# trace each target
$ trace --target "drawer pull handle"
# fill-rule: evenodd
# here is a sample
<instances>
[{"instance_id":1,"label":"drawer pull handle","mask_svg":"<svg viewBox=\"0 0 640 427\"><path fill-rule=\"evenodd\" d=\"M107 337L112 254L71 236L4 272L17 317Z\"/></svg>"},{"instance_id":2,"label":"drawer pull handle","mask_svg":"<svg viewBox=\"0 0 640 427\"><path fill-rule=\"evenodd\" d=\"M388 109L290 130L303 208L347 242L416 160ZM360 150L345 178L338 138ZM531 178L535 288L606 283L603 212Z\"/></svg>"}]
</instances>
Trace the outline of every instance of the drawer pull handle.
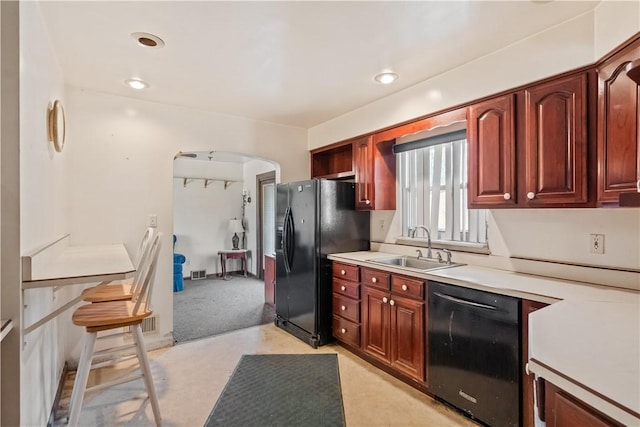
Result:
<instances>
[{"instance_id":1,"label":"drawer pull handle","mask_svg":"<svg viewBox=\"0 0 640 427\"><path fill-rule=\"evenodd\" d=\"M371 279L372 283L377 283L377 279L378 278L374 277Z\"/></svg>"},{"instance_id":2,"label":"drawer pull handle","mask_svg":"<svg viewBox=\"0 0 640 427\"><path fill-rule=\"evenodd\" d=\"M529 363L526 363L525 366L525 371L526 375L530 375L531 373L529 367Z\"/></svg>"},{"instance_id":3,"label":"drawer pull handle","mask_svg":"<svg viewBox=\"0 0 640 427\"><path fill-rule=\"evenodd\" d=\"M341 331L342 334L345 334L347 332L346 328L342 328Z\"/></svg>"},{"instance_id":4,"label":"drawer pull handle","mask_svg":"<svg viewBox=\"0 0 640 427\"><path fill-rule=\"evenodd\" d=\"M346 272L343 268L340 272L341 275L345 275L346 273Z\"/></svg>"},{"instance_id":5,"label":"drawer pull handle","mask_svg":"<svg viewBox=\"0 0 640 427\"><path fill-rule=\"evenodd\" d=\"M345 291L346 289L346 288L343 284L340 289L342 290L340 291Z\"/></svg>"},{"instance_id":6,"label":"drawer pull handle","mask_svg":"<svg viewBox=\"0 0 640 427\"><path fill-rule=\"evenodd\" d=\"M395 304L395 301L394 300L390 300L389 304L392 306L396 305Z\"/></svg>"},{"instance_id":7,"label":"drawer pull handle","mask_svg":"<svg viewBox=\"0 0 640 427\"><path fill-rule=\"evenodd\" d=\"M403 284L402 286L402 290L405 291L407 291L408 288L406 284Z\"/></svg>"},{"instance_id":8,"label":"drawer pull handle","mask_svg":"<svg viewBox=\"0 0 640 427\"><path fill-rule=\"evenodd\" d=\"M382 301L383 303L387 303L388 301L387 297L383 297Z\"/></svg>"},{"instance_id":9,"label":"drawer pull handle","mask_svg":"<svg viewBox=\"0 0 640 427\"><path fill-rule=\"evenodd\" d=\"M346 306L342 305L341 308L342 311L346 311Z\"/></svg>"}]
</instances>

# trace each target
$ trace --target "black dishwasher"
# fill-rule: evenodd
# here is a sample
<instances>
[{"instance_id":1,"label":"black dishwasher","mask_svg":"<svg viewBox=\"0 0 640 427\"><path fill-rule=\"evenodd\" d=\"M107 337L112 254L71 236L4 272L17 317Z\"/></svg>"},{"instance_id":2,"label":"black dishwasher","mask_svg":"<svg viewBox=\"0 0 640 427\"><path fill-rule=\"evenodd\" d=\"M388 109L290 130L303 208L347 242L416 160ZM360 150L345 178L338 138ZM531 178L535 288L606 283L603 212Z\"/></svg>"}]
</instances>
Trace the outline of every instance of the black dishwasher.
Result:
<instances>
[{"instance_id":1,"label":"black dishwasher","mask_svg":"<svg viewBox=\"0 0 640 427\"><path fill-rule=\"evenodd\" d=\"M512 297L429 281L428 344L429 389L432 393L476 419L491 426L518 426L520 422L520 368L521 364L519 316L521 300Z\"/></svg>"}]
</instances>

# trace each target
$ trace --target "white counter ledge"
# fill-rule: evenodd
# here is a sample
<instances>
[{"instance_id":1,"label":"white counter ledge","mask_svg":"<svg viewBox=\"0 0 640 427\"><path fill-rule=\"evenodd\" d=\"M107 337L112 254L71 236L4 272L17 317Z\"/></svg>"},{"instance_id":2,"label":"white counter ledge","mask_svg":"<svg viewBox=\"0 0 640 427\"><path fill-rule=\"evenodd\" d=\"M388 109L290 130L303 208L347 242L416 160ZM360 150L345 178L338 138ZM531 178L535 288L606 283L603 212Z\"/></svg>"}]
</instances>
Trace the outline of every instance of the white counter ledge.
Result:
<instances>
[{"instance_id":1,"label":"white counter ledge","mask_svg":"<svg viewBox=\"0 0 640 427\"><path fill-rule=\"evenodd\" d=\"M607 302L576 300L564 301L529 314L529 369L535 373L605 414L625 425L633 426L640 425L640 336L638 332L640 321L640 304L636 301L622 302Z\"/></svg>"},{"instance_id":2,"label":"white counter ledge","mask_svg":"<svg viewBox=\"0 0 640 427\"><path fill-rule=\"evenodd\" d=\"M640 295L637 291L614 288L580 282L576 282L553 278L512 272L490 268L466 265L423 272L416 270L410 271L401 267L370 262L371 259L399 256L391 253L363 251L357 252L329 254L328 258L332 260L364 266L406 275L410 275L436 281L443 280L451 284L547 303L552 303L567 299L581 299L601 301L620 301L639 300Z\"/></svg>"},{"instance_id":3,"label":"white counter ledge","mask_svg":"<svg viewBox=\"0 0 640 427\"><path fill-rule=\"evenodd\" d=\"M529 366L530 370L600 411L625 425L640 425L640 292L636 291L488 268L468 265L436 270L427 273L376 263L369 260L399 255L390 253L365 251L361 252L330 254L329 259L431 280L553 304L529 315Z\"/></svg>"}]
</instances>

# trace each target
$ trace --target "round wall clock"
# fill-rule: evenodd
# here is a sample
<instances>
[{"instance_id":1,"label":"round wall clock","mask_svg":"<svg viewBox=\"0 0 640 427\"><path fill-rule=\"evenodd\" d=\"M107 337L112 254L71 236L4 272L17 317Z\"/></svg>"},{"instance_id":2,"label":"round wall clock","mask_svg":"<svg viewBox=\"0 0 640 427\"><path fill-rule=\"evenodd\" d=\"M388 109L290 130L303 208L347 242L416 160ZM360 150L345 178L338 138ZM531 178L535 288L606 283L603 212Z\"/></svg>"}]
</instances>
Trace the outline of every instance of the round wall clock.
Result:
<instances>
[{"instance_id":1,"label":"round wall clock","mask_svg":"<svg viewBox=\"0 0 640 427\"><path fill-rule=\"evenodd\" d=\"M63 149L65 140L65 116L62 104L60 100L55 100L50 106L48 110L48 133L49 139L53 144L56 151L60 153Z\"/></svg>"}]
</instances>

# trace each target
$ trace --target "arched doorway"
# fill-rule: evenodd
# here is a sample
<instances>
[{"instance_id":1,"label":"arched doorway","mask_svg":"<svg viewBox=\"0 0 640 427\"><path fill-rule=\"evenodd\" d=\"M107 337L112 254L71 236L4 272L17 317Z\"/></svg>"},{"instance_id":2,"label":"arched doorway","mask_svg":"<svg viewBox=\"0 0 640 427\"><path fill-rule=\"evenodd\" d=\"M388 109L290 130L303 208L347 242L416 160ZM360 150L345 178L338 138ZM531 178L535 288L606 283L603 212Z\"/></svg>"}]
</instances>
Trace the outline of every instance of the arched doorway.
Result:
<instances>
[{"instance_id":1,"label":"arched doorway","mask_svg":"<svg viewBox=\"0 0 640 427\"><path fill-rule=\"evenodd\" d=\"M271 212L265 211L263 190L260 186L264 176L273 176L273 189L279 177L280 169L278 164L269 160L237 153L210 151L192 152L179 152L174 159L173 201L175 245L174 254L182 254L184 258L176 257L182 264L174 266L174 271L183 270L176 279L182 285L174 283L174 342L179 343L270 322L274 314L273 306L265 305L264 284L262 280L264 231L273 226L264 222Z\"/></svg>"}]
</instances>

